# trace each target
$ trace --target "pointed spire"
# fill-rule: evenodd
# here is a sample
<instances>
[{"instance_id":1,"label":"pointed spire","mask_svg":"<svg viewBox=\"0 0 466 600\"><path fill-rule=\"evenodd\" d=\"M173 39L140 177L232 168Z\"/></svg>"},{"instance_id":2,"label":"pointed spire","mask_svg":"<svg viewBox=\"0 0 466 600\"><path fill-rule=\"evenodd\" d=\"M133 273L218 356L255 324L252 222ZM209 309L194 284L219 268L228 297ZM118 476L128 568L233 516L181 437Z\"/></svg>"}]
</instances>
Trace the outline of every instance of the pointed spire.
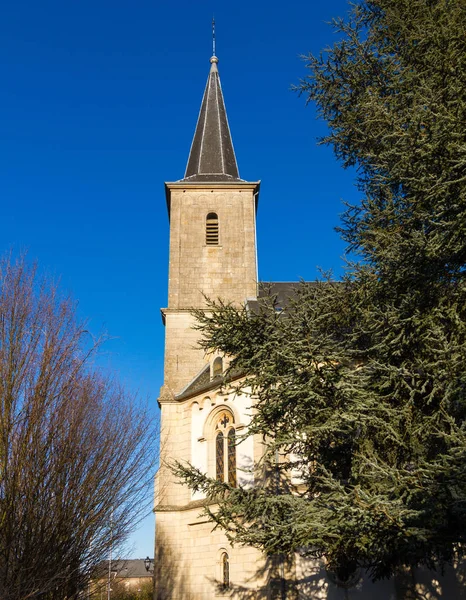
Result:
<instances>
[{"instance_id":1,"label":"pointed spire","mask_svg":"<svg viewBox=\"0 0 466 600\"><path fill-rule=\"evenodd\" d=\"M210 58L211 67L206 86L184 178L182 181L207 182L240 181L236 159L234 151L217 67L218 59L215 55Z\"/></svg>"}]
</instances>

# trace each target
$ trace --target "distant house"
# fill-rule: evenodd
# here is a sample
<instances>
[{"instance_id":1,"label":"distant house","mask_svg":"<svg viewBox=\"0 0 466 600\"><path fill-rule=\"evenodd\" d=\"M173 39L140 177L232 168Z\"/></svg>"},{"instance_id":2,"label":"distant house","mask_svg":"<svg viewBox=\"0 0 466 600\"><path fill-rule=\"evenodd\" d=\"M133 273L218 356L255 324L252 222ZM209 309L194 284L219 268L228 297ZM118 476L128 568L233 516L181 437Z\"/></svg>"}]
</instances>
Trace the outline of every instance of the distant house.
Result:
<instances>
[{"instance_id":1,"label":"distant house","mask_svg":"<svg viewBox=\"0 0 466 600\"><path fill-rule=\"evenodd\" d=\"M145 600L150 597L152 597L153 573L146 570L144 559L130 559L126 560L112 560L110 566L108 561L104 561L98 566L92 587L91 597L95 600L107 598L109 579L111 592L110 596L116 600L133 599Z\"/></svg>"}]
</instances>

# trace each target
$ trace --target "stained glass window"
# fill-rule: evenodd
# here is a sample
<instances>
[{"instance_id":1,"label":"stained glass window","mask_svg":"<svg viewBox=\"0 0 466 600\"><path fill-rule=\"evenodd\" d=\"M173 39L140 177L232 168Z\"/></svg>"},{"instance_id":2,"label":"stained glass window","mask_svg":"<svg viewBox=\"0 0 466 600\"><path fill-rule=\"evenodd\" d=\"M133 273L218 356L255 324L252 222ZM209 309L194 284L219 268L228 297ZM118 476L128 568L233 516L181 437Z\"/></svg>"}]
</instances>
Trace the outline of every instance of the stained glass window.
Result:
<instances>
[{"instance_id":1,"label":"stained glass window","mask_svg":"<svg viewBox=\"0 0 466 600\"><path fill-rule=\"evenodd\" d=\"M219 432L216 437L216 478L220 481L224 481L225 456L224 447L224 436L222 432Z\"/></svg>"},{"instance_id":2,"label":"stained glass window","mask_svg":"<svg viewBox=\"0 0 466 600\"><path fill-rule=\"evenodd\" d=\"M222 562L222 586L224 590L228 589L230 585L229 561L229 558L227 553L226 552L222 554L221 564Z\"/></svg>"},{"instance_id":3,"label":"stained glass window","mask_svg":"<svg viewBox=\"0 0 466 600\"><path fill-rule=\"evenodd\" d=\"M231 429L228 434L228 482L231 486L235 487L237 483L236 476L236 452L235 433L234 429Z\"/></svg>"},{"instance_id":4,"label":"stained glass window","mask_svg":"<svg viewBox=\"0 0 466 600\"><path fill-rule=\"evenodd\" d=\"M215 470L217 480L227 482L234 487L237 485L236 458L236 441L234 424L235 422L232 414L224 410L217 417L215 444Z\"/></svg>"}]
</instances>

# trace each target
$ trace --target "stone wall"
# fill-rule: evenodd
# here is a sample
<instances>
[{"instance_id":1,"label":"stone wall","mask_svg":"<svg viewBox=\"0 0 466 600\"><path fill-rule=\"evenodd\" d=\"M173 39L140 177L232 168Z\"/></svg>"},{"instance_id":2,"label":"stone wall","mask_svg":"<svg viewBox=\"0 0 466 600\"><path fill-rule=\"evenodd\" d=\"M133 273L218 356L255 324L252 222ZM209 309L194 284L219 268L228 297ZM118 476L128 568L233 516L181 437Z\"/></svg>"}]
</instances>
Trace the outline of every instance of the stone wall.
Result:
<instances>
[{"instance_id":1,"label":"stone wall","mask_svg":"<svg viewBox=\"0 0 466 600\"><path fill-rule=\"evenodd\" d=\"M255 221L255 196L256 184L243 183L232 187L213 187L191 186L181 187L177 184L170 188L170 251L168 307L165 311L165 384L173 394L178 394L196 375L208 359L197 346L198 333L192 329L193 320L189 310L206 306L206 296L212 299L220 298L242 306L247 298L255 298L257 293L257 273ZM206 216L213 212L218 215L219 227L219 244L214 246L206 244Z\"/></svg>"}]
</instances>

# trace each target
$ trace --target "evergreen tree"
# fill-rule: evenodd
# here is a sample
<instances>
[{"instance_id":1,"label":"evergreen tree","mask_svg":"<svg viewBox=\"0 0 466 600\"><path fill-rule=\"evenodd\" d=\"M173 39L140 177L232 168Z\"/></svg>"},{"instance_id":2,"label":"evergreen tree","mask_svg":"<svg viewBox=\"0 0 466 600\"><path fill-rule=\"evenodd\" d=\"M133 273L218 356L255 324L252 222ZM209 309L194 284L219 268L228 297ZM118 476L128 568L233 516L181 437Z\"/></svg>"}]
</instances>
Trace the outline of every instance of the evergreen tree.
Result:
<instances>
[{"instance_id":1,"label":"evergreen tree","mask_svg":"<svg viewBox=\"0 0 466 600\"><path fill-rule=\"evenodd\" d=\"M330 131L323 142L332 145L343 165L357 167L361 204L347 209L340 230L357 262L348 265L347 275L342 282L321 281L313 285L303 284L284 312L276 311L273 298L266 299L255 314L216 301L209 316L198 312L204 348L218 350L232 357L230 373L244 373L243 387L252 387L255 410L250 433L263 436L267 452L256 473L258 485L250 490L229 487L181 464L176 470L194 489L202 489L219 507L209 513L234 541L259 547L269 554L298 552L322 557L344 578L357 567L367 567L374 579L390 576L402 565L437 567L464 553L466 526L466 3L447 0L362 0L353 5L347 19L333 21L340 40L323 55L306 57L309 74L297 88L316 104Z\"/></svg>"}]
</instances>

